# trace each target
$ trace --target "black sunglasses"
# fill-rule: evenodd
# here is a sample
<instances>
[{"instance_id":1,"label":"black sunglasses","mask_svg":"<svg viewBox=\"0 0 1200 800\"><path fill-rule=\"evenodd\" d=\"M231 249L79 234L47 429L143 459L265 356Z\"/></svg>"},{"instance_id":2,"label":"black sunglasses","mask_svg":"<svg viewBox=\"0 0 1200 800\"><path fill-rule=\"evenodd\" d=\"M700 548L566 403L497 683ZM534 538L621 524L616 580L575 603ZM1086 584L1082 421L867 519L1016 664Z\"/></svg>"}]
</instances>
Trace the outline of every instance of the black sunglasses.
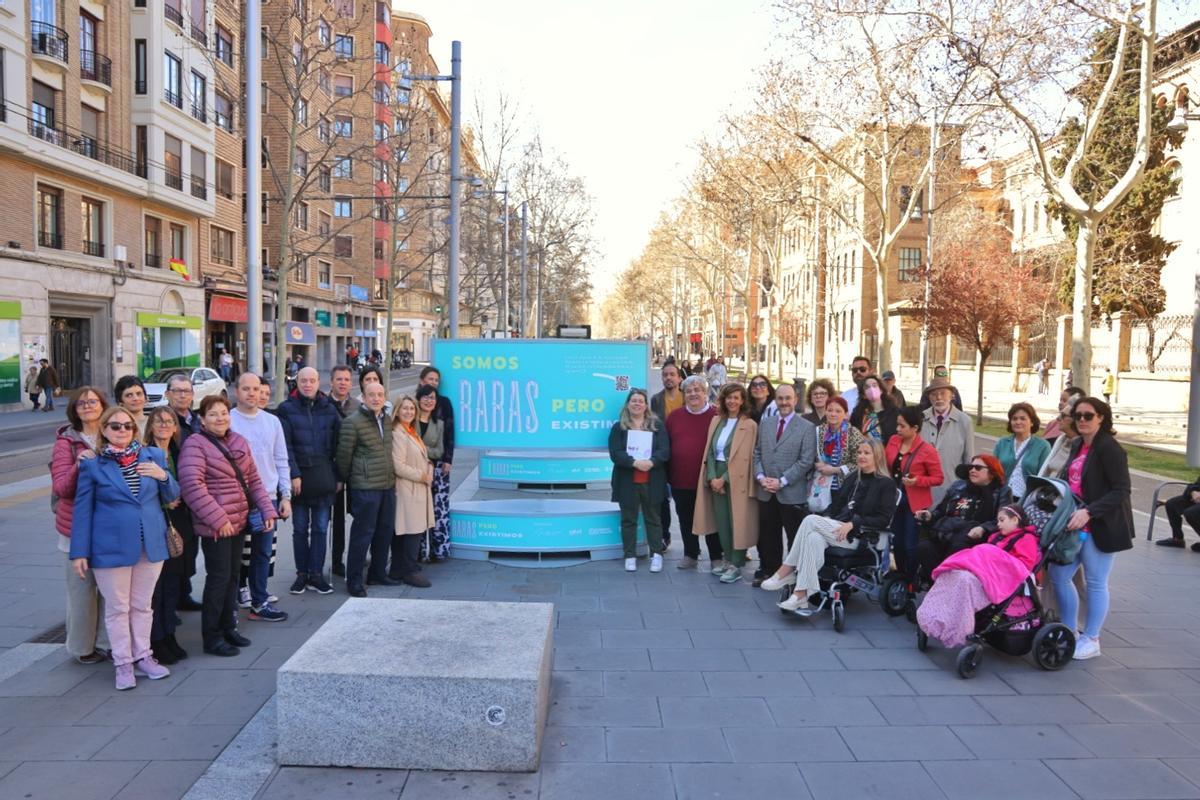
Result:
<instances>
[{"instance_id":1,"label":"black sunglasses","mask_svg":"<svg viewBox=\"0 0 1200 800\"><path fill-rule=\"evenodd\" d=\"M870 369L866 367L854 367L851 369L852 373L867 373Z\"/></svg>"},{"instance_id":2,"label":"black sunglasses","mask_svg":"<svg viewBox=\"0 0 1200 800\"><path fill-rule=\"evenodd\" d=\"M1071 414L1072 419L1076 421L1091 421L1100 416L1094 412L1078 412L1078 411Z\"/></svg>"},{"instance_id":3,"label":"black sunglasses","mask_svg":"<svg viewBox=\"0 0 1200 800\"><path fill-rule=\"evenodd\" d=\"M135 423L129 423L111 422L106 425L107 429L114 431L126 430L131 431L136 430L137 427Z\"/></svg>"},{"instance_id":4,"label":"black sunglasses","mask_svg":"<svg viewBox=\"0 0 1200 800\"><path fill-rule=\"evenodd\" d=\"M967 468L971 471L986 470L989 468L985 465L981 464L970 464Z\"/></svg>"},{"instance_id":5,"label":"black sunglasses","mask_svg":"<svg viewBox=\"0 0 1200 800\"><path fill-rule=\"evenodd\" d=\"M749 384L751 388L765 388L769 385L765 382L760 380L758 381L753 381Z\"/></svg>"}]
</instances>

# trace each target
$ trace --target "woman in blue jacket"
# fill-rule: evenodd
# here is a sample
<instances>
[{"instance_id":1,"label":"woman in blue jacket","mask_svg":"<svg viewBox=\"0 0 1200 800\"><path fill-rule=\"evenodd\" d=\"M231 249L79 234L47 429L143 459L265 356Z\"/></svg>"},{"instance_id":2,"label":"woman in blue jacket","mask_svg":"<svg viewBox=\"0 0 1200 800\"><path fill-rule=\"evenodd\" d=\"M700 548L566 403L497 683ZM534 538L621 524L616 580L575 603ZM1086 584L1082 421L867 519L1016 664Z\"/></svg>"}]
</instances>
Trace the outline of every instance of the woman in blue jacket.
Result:
<instances>
[{"instance_id":1,"label":"woman in blue jacket","mask_svg":"<svg viewBox=\"0 0 1200 800\"><path fill-rule=\"evenodd\" d=\"M141 446L136 437L138 425L128 411L118 406L107 409L101 417L96 458L80 461L69 555L78 578L84 579L89 568L94 571L96 583L105 601L105 622L110 640L118 690L132 689L136 685L135 672L153 680L167 677L171 672L152 657L150 638L153 618L152 597L163 563L167 559L166 524L163 507L179 498L178 482L166 471L165 455L160 448Z\"/></svg>"}]
</instances>

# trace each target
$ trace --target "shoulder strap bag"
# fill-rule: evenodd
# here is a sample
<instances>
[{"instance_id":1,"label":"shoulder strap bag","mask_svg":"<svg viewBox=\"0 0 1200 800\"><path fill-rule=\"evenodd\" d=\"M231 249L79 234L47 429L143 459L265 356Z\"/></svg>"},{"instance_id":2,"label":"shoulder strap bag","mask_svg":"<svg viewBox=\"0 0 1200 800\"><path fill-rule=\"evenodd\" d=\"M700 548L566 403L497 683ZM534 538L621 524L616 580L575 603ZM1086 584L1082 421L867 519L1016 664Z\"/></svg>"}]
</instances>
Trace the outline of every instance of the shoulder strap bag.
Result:
<instances>
[{"instance_id":1,"label":"shoulder strap bag","mask_svg":"<svg viewBox=\"0 0 1200 800\"><path fill-rule=\"evenodd\" d=\"M222 454L231 466L247 500L248 510L247 527L251 533L262 533L265 529L265 523L261 512L257 507L242 471L233 456L220 440L208 431L202 433Z\"/></svg>"}]
</instances>

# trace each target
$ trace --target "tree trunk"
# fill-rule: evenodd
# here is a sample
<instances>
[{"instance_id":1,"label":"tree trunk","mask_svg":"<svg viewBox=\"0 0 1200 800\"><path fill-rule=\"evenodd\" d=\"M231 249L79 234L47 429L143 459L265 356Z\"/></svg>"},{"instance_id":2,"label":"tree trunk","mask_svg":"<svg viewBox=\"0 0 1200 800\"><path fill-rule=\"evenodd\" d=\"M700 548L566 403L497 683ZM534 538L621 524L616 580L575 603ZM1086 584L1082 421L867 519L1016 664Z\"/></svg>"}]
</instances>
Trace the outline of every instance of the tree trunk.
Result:
<instances>
[{"instance_id":1,"label":"tree trunk","mask_svg":"<svg viewBox=\"0 0 1200 800\"><path fill-rule=\"evenodd\" d=\"M1097 235L1097 221L1081 216L1076 240L1074 274L1074 292L1072 308L1072 334L1070 366L1075 384L1090 394L1092 374L1091 331L1091 307L1093 266Z\"/></svg>"},{"instance_id":2,"label":"tree trunk","mask_svg":"<svg viewBox=\"0 0 1200 800\"><path fill-rule=\"evenodd\" d=\"M985 368L990 352L979 351L979 362L977 382L977 403L976 424L981 425L983 421L983 407Z\"/></svg>"},{"instance_id":3,"label":"tree trunk","mask_svg":"<svg viewBox=\"0 0 1200 800\"><path fill-rule=\"evenodd\" d=\"M876 372L880 374L891 369L890 358L890 341L888 329L888 292L886 263L884 259L875 262L876 294L876 318L878 354Z\"/></svg>"}]
</instances>

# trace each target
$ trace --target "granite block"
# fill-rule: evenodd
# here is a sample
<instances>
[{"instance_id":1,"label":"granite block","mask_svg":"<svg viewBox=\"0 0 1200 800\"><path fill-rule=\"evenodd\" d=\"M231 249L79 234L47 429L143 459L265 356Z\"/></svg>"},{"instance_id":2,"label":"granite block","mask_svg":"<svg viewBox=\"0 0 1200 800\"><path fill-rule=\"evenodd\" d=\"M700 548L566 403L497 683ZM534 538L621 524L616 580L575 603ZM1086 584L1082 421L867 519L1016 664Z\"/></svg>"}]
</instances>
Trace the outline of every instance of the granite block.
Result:
<instances>
[{"instance_id":1,"label":"granite block","mask_svg":"<svg viewBox=\"0 0 1200 800\"><path fill-rule=\"evenodd\" d=\"M552 604L362 598L349 600L278 670L277 706L279 739L278 760L283 765L510 772L533 771L538 767L549 701L554 616Z\"/></svg>"}]
</instances>

